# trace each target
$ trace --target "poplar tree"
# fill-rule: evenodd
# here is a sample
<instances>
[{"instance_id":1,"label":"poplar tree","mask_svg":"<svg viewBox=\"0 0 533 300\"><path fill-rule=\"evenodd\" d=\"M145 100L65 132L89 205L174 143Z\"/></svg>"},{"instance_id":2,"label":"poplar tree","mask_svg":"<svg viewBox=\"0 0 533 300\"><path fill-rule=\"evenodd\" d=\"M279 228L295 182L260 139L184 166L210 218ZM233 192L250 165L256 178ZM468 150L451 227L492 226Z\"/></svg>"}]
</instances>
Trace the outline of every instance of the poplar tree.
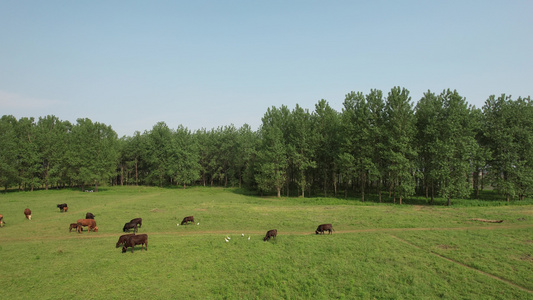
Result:
<instances>
[{"instance_id":1,"label":"poplar tree","mask_svg":"<svg viewBox=\"0 0 533 300\"><path fill-rule=\"evenodd\" d=\"M400 205L403 198L413 195L415 191L415 169L414 160L416 153L414 146L415 129L414 122L414 113L408 89L398 87L394 87L388 94L384 110L384 126L385 134L384 147L385 145L384 157L386 161L386 170L388 177L390 192L392 195L395 203L398 196Z\"/></svg>"},{"instance_id":2,"label":"poplar tree","mask_svg":"<svg viewBox=\"0 0 533 300\"><path fill-rule=\"evenodd\" d=\"M260 150L257 155L257 169L255 179L259 190L263 192L275 190L277 194L277 197L281 197L281 191L287 179L287 167L288 169L287 153L282 128L283 124L282 119L282 109L273 108L269 108L262 119L262 125L260 129Z\"/></svg>"}]
</instances>

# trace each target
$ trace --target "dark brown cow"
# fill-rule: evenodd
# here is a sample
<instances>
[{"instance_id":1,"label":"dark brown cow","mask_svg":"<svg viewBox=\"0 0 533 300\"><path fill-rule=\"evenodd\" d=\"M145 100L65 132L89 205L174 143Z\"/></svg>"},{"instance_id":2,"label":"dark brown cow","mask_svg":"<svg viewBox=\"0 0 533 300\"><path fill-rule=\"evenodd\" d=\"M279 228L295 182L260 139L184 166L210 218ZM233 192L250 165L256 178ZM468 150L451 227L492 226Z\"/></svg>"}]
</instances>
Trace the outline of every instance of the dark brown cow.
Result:
<instances>
[{"instance_id":1,"label":"dark brown cow","mask_svg":"<svg viewBox=\"0 0 533 300\"><path fill-rule=\"evenodd\" d=\"M270 239L271 238L276 238L277 234L277 231L278 230L275 229L267 231L265 238L264 236L264 241L266 241Z\"/></svg>"},{"instance_id":2,"label":"dark brown cow","mask_svg":"<svg viewBox=\"0 0 533 300\"><path fill-rule=\"evenodd\" d=\"M0 227L3 227L4 222L3 219L3 215L0 214Z\"/></svg>"},{"instance_id":3,"label":"dark brown cow","mask_svg":"<svg viewBox=\"0 0 533 300\"><path fill-rule=\"evenodd\" d=\"M334 231L332 227L332 224L322 224L320 225L319 225L315 232L317 234L324 234L325 231L329 231L329 234L332 234L332 231Z\"/></svg>"},{"instance_id":4,"label":"dark brown cow","mask_svg":"<svg viewBox=\"0 0 533 300\"><path fill-rule=\"evenodd\" d=\"M69 227L69 231L70 233L72 229L76 229L77 232L77 223L71 223ZM81 231L83 231L83 228L81 228Z\"/></svg>"},{"instance_id":5,"label":"dark brown cow","mask_svg":"<svg viewBox=\"0 0 533 300\"><path fill-rule=\"evenodd\" d=\"M186 217L182 220L181 225L185 225L183 224L187 225L189 223L187 222L192 222L194 225L195 220L194 222L194 217L192 216L188 216Z\"/></svg>"},{"instance_id":6,"label":"dark brown cow","mask_svg":"<svg viewBox=\"0 0 533 300\"><path fill-rule=\"evenodd\" d=\"M88 226L88 231L90 232L91 230L95 232L98 232L98 228L96 225L96 224L95 220L91 219L81 219L77 220L77 232L80 233L83 226Z\"/></svg>"},{"instance_id":7,"label":"dark brown cow","mask_svg":"<svg viewBox=\"0 0 533 300\"><path fill-rule=\"evenodd\" d=\"M58 209L59 207L60 212L65 212L64 207L67 207L67 204L65 203L61 204L57 204Z\"/></svg>"},{"instance_id":8,"label":"dark brown cow","mask_svg":"<svg viewBox=\"0 0 533 300\"><path fill-rule=\"evenodd\" d=\"M31 220L31 210L28 208L27 207L24 211L25 217L29 220Z\"/></svg>"},{"instance_id":9,"label":"dark brown cow","mask_svg":"<svg viewBox=\"0 0 533 300\"><path fill-rule=\"evenodd\" d=\"M139 228L142 227L142 218L135 218L131 220L130 223L135 223L137 224Z\"/></svg>"},{"instance_id":10,"label":"dark brown cow","mask_svg":"<svg viewBox=\"0 0 533 300\"><path fill-rule=\"evenodd\" d=\"M141 252L143 248L143 244L147 251L147 241L148 237L147 234L140 234L138 235L134 235L127 238L122 249L122 253L126 252L128 247L132 247L132 252L133 254L134 250L135 245L141 245Z\"/></svg>"},{"instance_id":11,"label":"dark brown cow","mask_svg":"<svg viewBox=\"0 0 533 300\"><path fill-rule=\"evenodd\" d=\"M118 240L116 244L116 248L117 248L122 244L123 244L127 241L128 237L135 235L135 233L131 233L133 234L129 234L121 235Z\"/></svg>"},{"instance_id":12,"label":"dark brown cow","mask_svg":"<svg viewBox=\"0 0 533 300\"><path fill-rule=\"evenodd\" d=\"M136 232L138 231L137 223L135 222L127 222L129 223L125 223L125 225L123 227L123 232L129 232L130 229L133 229L135 233Z\"/></svg>"},{"instance_id":13,"label":"dark brown cow","mask_svg":"<svg viewBox=\"0 0 533 300\"><path fill-rule=\"evenodd\" d=\"M94 219L95 217L95 215L89 212L87 212L86 215L86 219Z\"/></svg>"}]
</instances>

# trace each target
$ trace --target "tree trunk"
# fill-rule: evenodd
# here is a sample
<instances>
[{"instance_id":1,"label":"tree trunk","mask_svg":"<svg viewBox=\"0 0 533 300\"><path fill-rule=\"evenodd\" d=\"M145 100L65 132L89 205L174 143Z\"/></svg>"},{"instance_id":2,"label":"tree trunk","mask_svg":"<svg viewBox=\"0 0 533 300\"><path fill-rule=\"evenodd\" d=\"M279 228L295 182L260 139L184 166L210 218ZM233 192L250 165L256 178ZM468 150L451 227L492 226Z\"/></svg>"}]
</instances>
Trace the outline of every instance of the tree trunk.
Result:
<instances>
[{"instance_id":1,"label":"tree trunk","mask_svg":"<svg viewBox=\"0 0 533 300\"><path fill-rule=\"evenodd\" d=\"M280 198L281 196L281 188L279 187L277 187L277 197Z\"/></svg>"},{"instance_id":2,"label":"tree trunk","mask_svg":"<svg viewBox=\"0 0 533 300\"><path fill-rule=\"evenodd\" d=\"M448 201L447 206L451 206L451 196L449 193L447 199L448 197Z\"/></svg>"}]
</instances>

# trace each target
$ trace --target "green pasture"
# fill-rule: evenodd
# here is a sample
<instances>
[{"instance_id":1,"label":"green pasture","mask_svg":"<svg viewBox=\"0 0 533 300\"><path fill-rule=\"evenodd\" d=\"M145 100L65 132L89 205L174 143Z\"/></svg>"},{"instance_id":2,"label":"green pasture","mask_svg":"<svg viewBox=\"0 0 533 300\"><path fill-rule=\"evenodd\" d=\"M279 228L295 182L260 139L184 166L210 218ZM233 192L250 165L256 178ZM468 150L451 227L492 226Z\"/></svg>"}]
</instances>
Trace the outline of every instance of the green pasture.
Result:
<instances>
[{"instance_id":1,"label":"green pasture","mask_svg":"<svg viewBox=\"0 0 533 300\"><path fill-rule=\"evenodd\" d=\"M237 189L208 188L166 189L147 187L114 187L99 189L99 193L85 193L73 190L57 190L26 192L12 192L0 194L0 212L7 223L0 230L0 293L4 299L182 299L493 299L533 299L533 205L469 206L456 207L363 203L359 201L330 198L265 198L249 195ZM123 253L114 246L125 222L137 217L143 217L143 225L138 232L148 234L148 252L136 247L134 252ZM86 211L94 213L99 232L68 232L69 224L85 216ZM332 235L315 235L314 230L321 223L332 223L335 231ZM276 228L279 236L270 242L262 242L265 231ZM193 214L198 225L177 226L182 218ZM70 206L68 213L60 213L56 205L65 202ZM32 209L32 221L25 220L23 212L26 207ZM475 218L505 221L501 223L488 223L470 220Z\"/></svg>"}]
</instances>

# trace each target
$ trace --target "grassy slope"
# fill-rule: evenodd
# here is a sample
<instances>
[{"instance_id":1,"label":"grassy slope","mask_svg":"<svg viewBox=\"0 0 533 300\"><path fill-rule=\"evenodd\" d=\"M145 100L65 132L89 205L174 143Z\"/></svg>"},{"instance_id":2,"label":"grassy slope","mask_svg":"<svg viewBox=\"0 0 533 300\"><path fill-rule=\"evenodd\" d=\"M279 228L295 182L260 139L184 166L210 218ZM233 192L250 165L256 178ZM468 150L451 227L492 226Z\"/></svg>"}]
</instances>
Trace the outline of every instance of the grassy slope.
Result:
<instances>
[{"instance_id":1,"label":"grassy slope","mask_svg":"<svg viewBox=\"0 0 533 300\"><path fill-rule=\"evenodd\" d=\"M533 299L533 294L511 283L532 291L533 206L472 207L454 208L423 206L362 205L358 202L334 199L260 198L243 195L233 190L202 188L179 190L139 187L105 188L98 193L84 193L73 191L40 191L0 195L0 211L8 224L0 230L0 284L4 298L65 299L69 298L118 299L128 294L135 298L272 298L307 298L320 299L343 298L434 298ZM149 250L123 254L114 246L124 223L135 217L143 217L143 226L139 232L149 234ZM68 232L68 225L89 212L95 213L100 232L78 234ZM317 224L332 222L336 231L332 236L315 236L313 232ZM262 241L264 232L275 227L280 232L276 241L266 243ZM194 215L200 226L175 226L184 216ZM469 221L470 218L505 219L504 223L492 224ZM60 214L55 205L64 202L69 204L69 212ZM32 208L33 221L24 220L23 209ZM499 280L476 270L483 271L503 279ZM232 238L228 244L223 239L228 235Z\"/></svg>"}]
</instances>

